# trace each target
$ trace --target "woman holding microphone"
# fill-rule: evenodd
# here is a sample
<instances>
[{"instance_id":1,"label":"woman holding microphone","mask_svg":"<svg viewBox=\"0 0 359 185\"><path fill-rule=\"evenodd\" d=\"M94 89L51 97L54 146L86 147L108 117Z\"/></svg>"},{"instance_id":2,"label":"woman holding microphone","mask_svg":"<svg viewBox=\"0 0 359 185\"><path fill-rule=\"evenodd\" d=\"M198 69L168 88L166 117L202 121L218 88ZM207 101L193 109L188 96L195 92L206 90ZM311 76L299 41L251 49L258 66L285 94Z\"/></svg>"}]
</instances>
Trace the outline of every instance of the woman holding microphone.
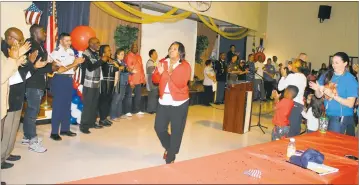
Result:
<instances>
[{"instance_id":1,"label":"woman holding microphone","mask_svg":"<svg viewBox=\"0 0 359 185\"><path fill-rule=\"evenodd\" d=\"M155 130L160 141L165 150L164 157L166 164L172 163L175 161L176 155L179 151L185 126L187 117L189 102L189 89L187 84L190 79L191 73L191 66L185 59L185 48L181 42L173 42L168 51L169 58L162 60L158 63L157 68L152 77L154 83L159 83L159 104L156 115L155 122ZM168 132L169 123L171 123L171 136Z\"/></svg>"}]
</instances>

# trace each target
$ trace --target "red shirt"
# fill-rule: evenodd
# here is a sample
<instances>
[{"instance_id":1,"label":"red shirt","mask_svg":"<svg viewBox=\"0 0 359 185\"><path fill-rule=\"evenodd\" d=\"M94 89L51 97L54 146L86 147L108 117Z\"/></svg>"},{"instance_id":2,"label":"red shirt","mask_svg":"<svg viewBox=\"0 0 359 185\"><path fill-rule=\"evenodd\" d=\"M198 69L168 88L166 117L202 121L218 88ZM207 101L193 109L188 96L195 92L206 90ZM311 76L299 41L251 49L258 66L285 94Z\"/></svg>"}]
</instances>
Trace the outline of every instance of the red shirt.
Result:
<instances>
[{"instance_id":1,"label":"red shirt","mask_svg":"<svg viewBox=\"0 0 359 185\"><path fill-rule=\"evenodd\" d=\"M129 75L129 79L128 80L130 85L135 85L142 84L146 82L145 79L144 71L142 61L142 59L140 55L129 52L126 56L124 60L127 65L130 69L135 69L136 71L136 73Z\"/></svg>"},{"instance_id":2,"label":"red shirt","mask_svg":"<svg viewBox=\"0 0 359 185\"><path fill-rule=\"evenodd\" d=\"M290 113L294 105L294 101L290 99L284 98L283 99L279 101L276 105L275 109L275 113L272 120L273 124L277 126L289 126L289 119Z\"/></svg>"}]
</instances>

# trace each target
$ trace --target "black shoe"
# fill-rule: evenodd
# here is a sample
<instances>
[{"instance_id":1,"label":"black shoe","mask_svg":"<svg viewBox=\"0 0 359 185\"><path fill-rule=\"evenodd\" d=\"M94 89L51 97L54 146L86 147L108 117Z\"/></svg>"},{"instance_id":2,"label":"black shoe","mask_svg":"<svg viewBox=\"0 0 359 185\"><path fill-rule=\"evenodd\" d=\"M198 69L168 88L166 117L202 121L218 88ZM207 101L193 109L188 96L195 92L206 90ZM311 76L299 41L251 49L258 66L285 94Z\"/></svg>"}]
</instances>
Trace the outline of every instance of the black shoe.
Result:
<instances>
[{"instance_id":1,"label":"black shoe","mask_svg":"<svg viewBox=\"0 0 359 185\"><path fill-rule=\"evenodd\" d=\"M57 134L51 134L50 138L56 141L60 141L63 139Z\"/></svg>"},{"instance_id":2,"label":"black shoe","mask_svg":"<svg viewBox=\"0 0 359 185\"><path fill-rule=\"evenodd\" d=\"M102 129L104 127L102 126L101 126L95 123L94 126L90 127L92 128L97 129Z\"/></svg>"},{"instance_id":3,"label":"black shoe","mask_svg":"<svg viewBox=\"0 0 359 185\"><path fill-rule=\"evenodd\" d=\"M111 125L113 124L113 122L107 119L104 120L104 121Z\"/></svg>"},{"instance_id":4,"label":"black shoe","mask_svg":"<svg viewBox=\"0 0 359 185\"><path fill-rule=\"evenodd\" d=\"M60 132L60 135L68 136L73 137L77 135L76 133L69 131L65 131L67 132Z\"/></svg>"},{"instance_id":5,"label":"black shoe","mask_svg":"<svg viewBox=\"0 0 359 185\"><path fill-rule=\"evenodd\" d=\"M148 114L154 114L156 112L148 112Z\"/></svg>"},{"instance_id":6,"label":"black shoe","mask_svg":"<svg viewBox=\"0 0 359 185\"><path fill-rule=\"evenodd\" d=\"M219 102L217 102L213 104L217 105L220 105L222 103Z\"/></svg>"},{"instance_id":7,"label":"black shoe","mask_svg":"<svg viewBox=\"0 0 359 185\"><path fill-rule=\"evenodd\" d=\"M5 160L12 161L17 161L21 159L21 156L17 155L11 155Z\"/></svg>"},{"instance_id":8,"label":"black shoe","mask_svg":"<svg viewBox=\"0 0 359 185\"><path fill-rule=\"evenodd\" d=\"M112 125L110 124L104 120L102 122L100 119L99 124L101 126L109 127Z\"/></svg>"},{"instance_id":9,"label":"black shoe","mask_svg":"<svg viewBox=\"0 0 359 185\"><path fill-rule=\"evenodd\" d=\"M8 169L14 166L14 164L5 162L4 162L2 163L1 164L1 169Z\"/></svg>"},{"instance_id":10,"label":"black shoe","mask_svg":"<svg viewBox=\"0 0 359 185\"><path fill-rule=\"evenodd\" d=\"M6 185L6 183L5 182L1 182L1 185Z\"/></svg>"},{"instance_id":11,"label":"black shoe","mask_svg":"<svg viewBox=\"0 0 359 185\"><path fill-rule=\"evenodd\" d=\"M90 133L89 129L80 129L81 132L85 134L90 134L91 132Z\"/></svg>"}]
</instances>

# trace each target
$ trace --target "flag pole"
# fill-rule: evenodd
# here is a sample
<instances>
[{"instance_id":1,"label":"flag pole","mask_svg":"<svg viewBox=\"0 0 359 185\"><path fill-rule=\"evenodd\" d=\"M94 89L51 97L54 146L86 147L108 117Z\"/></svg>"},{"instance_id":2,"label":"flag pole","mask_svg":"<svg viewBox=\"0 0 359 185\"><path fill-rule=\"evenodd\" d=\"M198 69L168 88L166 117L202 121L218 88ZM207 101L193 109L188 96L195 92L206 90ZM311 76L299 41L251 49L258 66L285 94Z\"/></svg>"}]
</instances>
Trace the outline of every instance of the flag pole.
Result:
<instances>
[{"instance_id":1,"label":"flag pole","mask_svg":"<svg viewBox=\"0 0 359 185\"><path fill-rule=\"evenodd\" d=\"M45 92L45 101L41 104L41 108L44 108L42 109L47 110L51 108L51 106L48 102L48 92L47 87L48 81L48 77L49 76L45 75L45 85L46 83Z\"/></svg>"}]
</instances>

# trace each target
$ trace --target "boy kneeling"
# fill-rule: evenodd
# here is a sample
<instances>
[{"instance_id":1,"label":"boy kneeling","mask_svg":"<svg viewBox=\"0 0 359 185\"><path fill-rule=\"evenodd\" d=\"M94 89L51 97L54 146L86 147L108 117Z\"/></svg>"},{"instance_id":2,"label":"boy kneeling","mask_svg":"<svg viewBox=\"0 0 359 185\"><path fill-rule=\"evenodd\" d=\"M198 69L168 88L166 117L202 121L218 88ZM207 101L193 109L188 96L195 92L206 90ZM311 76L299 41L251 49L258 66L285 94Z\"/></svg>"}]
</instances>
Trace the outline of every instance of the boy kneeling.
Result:
<instances>
[{"instance_id":1,"label":"boy kneeling","mask_svg":"<svg viewBox=\"0 0 359 185\"><path fill-rule=\"evenodd\" d=\"M273 91L273 96L275 100L276 104L275 109L275 113L273 117L272 122L274 125L274 127L272 131L272 142L273 140L277 140L288 137L287 136L289 131L289 117L292 109L294 105L293 99L297 96L299 90L296 86L290 85L285 89L283 98L279 100L280 94L278 95L277 91Z\"/></svg>"}]
</instances>

